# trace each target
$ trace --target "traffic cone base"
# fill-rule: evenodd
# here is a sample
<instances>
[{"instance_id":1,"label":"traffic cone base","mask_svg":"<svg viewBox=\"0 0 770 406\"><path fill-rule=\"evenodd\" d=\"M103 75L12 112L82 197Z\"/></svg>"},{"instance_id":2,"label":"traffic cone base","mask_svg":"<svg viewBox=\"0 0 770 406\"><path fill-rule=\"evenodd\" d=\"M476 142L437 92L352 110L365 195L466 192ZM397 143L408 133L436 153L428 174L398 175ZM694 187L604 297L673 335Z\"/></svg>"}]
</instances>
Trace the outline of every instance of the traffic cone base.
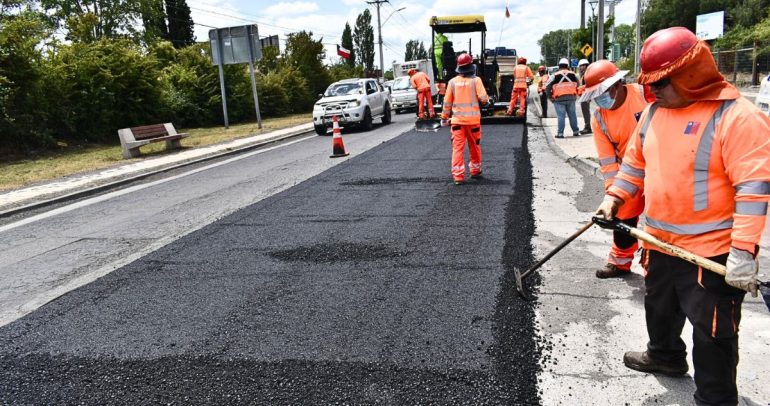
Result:
<instances>
[{"instance_id":1,"label":"traffic cone base","mask_svg":"<svg viewBox=\"0 0 770 406\"><path fill-rule=\"evenodd\" d=\"M333 116L333 153L330 158L342 157L350 155L345 148L340 129L337 118L336 116Z\"/></svg>"}]
</instances>

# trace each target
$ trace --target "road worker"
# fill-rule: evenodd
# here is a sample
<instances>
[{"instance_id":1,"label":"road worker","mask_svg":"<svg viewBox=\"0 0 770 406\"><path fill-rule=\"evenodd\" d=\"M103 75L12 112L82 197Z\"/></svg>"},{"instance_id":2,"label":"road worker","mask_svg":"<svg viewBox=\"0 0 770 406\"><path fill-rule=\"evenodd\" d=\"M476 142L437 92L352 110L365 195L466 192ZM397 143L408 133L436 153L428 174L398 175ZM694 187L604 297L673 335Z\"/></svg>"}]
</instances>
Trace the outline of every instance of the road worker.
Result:
<instances>
[{"instance_id":1,"label":"road worker","mask_svg":"<svg viewBox=\"0 0 770 406\"><path fill-rule=\"evenodd\" d=\"M569 70L569 62L566 58L562 58L559 62L559 69L549 80L546 86L546 92L551 95L557 115L557 133L556 138L563 138L565 123L565 116L568 116L571 128L574 136L579 136L579 132L575 108L575 103L577 96L578 78L573 72Z\"/></svg>"},{"instance_id":2,"label":"road worker","mask_svg":"<svg viewBox=\"0 0 770 406\"><path fill-rule=\"evenodd\" d=\"M434 118L435 115L432 98L430 80L426 74L416 69L410 69L408 73L412 87L416 89L418 101L418 117L421 118L428 118L426 117ZM425 114L425 102L428 106L428 114Z\"/></svg>"},{"instance_id":3,"label":"road worker","mask_svg":"<svg viewBox=\"0 0 770 406\"><path fill-rule=\"evenodd\" d=\"M530 68L526 65L527 61L525 57L519 57L513 73L514 83L509 106L507 112L508 115L513 115L515 110L517 117L522 117L526 114L527 92L528 87L534 76ZM518 110L515 109L518 102Z\"/></svg>"},{"instance_id":4,"label":"road worker","mask_svg":"<svg viewBox=\"0 0 770 406\"><path fill-rule=\"evenodd\" d=\"M589 100L584 102L580 102L580 106L582 114L584 121L584 128L578 133L582 135L592 133L591 126L591 121L590 104ZM586 59L581 59L578 63L578 71L580 82L579 86L582 87L578 89L582 89L586 86L585 79L585 73L590 64L590 62ZM579 90L579 95L582 94L582 90Z\"/></svg>"},{"instance_id":5,"label":"road worker","mask_svg":"<svg viewBox=\"0 0 770 406\"><path fill-rule=\"evenodd\" d=\"M758 265L756 257L765 221L770 190L770 119L748 101L719 73L708 45L684 27L673 27L653 33L644 43L641 53L639 83L650 86L657 101L646 108L630 140L619 172L596 214L611 219L619 209L643 191L645 195L645 231L662 240L726 265L726 276L722 277L663 252L654 246L644 244L643 264L646 268L644 302L649 339L646 351L624 353L626 367L643 372L682 375L687 372L686 345L680 336L687 317L693 327L694 398L697 405L737 405L736 373L738 358L738 332L741 316L741 307L746 291L756 296Z\"/></svg>"},{"instance_id":6,"label":"road worker","mask_svg":"<svg viewBox=\"0 0 770 406\"><path fill-rule=\"evenodd\" d=\"M545 86L549 79L549 75L547 73L546 67L542 65L538 67L539 78L537 90L540 98L541 107L542 111L542 117L545 118L547 117L548 98L547 93L545 90Z\"/></svg>"},{"instance_id":7,"label":"road worker","mask_svg":"<svg viewBox=\"0 0 770 406\"><path fill-rule=\"evenodd\" d=\"M480 105L487 104L489 99L481 79L475 75L476 67L472 62L472 57L465 52L457 57L457 66L456 71L459 75L450 80L447 86L441 117L445 125L451 114L451 135L453 150L452 155L451 172L456 185L464 184L465 172L464 149L467 140L470 158L469 166L471 178L480 178L482 171L482 155L480 143L482 138Z\"/></svg>"},{"instance_id":8,"label":"road worker","mask_svg":"<svg viewBox=\"0 0 770 406\"><path fill-rule=\"evenodd\" d=\"M583 77L586 87L578 102L589 104L592 99L597 105L591 123L593 130L593 136L605 185L605 190L609 189L622 163L625 150L632 133L642 112L648 104L644 97L644 88L637 84L624 84L623 79L629 71L621 71L609 60L601 60L589 65ZM613 243L606 266L595 273L598 278L607 278L625 276L629 274L634 256L638 244L636 239L616 230L613 234ZM616 216L619 220L633 227L637 225L639 216L644 209L644 198L642 193L638 193L620 208Z\"/></svg>"}]
</instances>

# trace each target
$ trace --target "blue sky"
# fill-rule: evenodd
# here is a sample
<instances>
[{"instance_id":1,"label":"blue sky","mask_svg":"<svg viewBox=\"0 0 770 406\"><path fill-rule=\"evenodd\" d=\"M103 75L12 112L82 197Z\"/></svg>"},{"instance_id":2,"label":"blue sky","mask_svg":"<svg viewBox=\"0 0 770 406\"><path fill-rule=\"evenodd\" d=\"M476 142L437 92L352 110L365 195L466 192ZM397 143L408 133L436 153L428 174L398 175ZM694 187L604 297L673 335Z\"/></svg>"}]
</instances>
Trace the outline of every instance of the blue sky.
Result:
<instances>
[{"instance_id":1,"label":"blue sky","mask_svg":"<svg viewBox=\"0 0 770 406\"><path fill-rule=\"evenodd\" d=\"M402 61L406 42L412 39L424 41L429 47L431 31L427 20L432 16L475 14L484 15L487 26L487 47L503 46L517 49L519 54L525 56L531 61L540 61L540 50L536 43L546 32L564 28L578 28L580 23L580 0L501 1L497 0L393 0L381 6L382 31L385 68L390 67L393 61ZM196 35L199 40L207 37L209 26L218 27L236 26L255 23L259 26L260 36L278 35L282 41L288 33L309 29L317 39L322 37L327 49L327 58L336 58L335 44L339 43L346 21L353 27L357 15L367 8L372 12L376 43L378 42L375 5L368 5L365 0L259 0L255 1L239 0L187 0L196 24ZM636 0L623 0L615 8L617 22L630 24L635 21ZM457 33L452 39L455 44L468 44L468 36ZM473 36L473 53L477 53L479 44L477 36ZM505 18L506 4L510 10L511 18ZM590 6L586 5L587 17L591 14ZM375 57L375 64L379 66L379 53ZM457 50L467 48L455 46Z\"/></svg>"}]
</instances>

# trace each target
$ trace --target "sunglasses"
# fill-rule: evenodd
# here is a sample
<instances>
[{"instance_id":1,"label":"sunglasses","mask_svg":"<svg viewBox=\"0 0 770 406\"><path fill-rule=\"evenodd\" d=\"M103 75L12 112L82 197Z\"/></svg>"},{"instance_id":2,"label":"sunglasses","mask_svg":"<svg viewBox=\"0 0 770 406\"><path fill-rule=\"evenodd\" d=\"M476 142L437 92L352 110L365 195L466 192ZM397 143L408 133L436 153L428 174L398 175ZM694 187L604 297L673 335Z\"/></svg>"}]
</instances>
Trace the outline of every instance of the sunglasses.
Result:
<instances>
[{"instance_id":1,"label":"sunglasses","mask_svg":"<svg viewBox=\"0 0 770 406\"><path fill-rule=\"evenodd\" d=\"M664 78L662 79L657 81L649 84L650 87L656 89L660 89L664 88L670 84L671 80L668 78Z\"/></svg>"}]
</instances>

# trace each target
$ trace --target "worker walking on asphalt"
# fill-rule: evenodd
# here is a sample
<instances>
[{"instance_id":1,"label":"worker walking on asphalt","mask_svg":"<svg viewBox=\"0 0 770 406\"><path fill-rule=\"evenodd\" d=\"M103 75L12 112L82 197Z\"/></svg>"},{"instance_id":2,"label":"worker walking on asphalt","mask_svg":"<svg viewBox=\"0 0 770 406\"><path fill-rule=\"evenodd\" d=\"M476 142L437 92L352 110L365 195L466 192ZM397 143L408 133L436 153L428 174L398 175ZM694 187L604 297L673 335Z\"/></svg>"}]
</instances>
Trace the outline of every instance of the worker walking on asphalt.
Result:
<instances>
[{"instance_id":1,"label":"worker walking on asphalt","mask_svg":"<svg viewBox=\"0 0 770 406\"><path fill-rule=\"evenodd\" d=\"M538 66L538 71L540 78L538 84L537 90L539 95L541 105L542 113L542 119L547 117L548 98L547 93L545 90L545 86L549 79L545 66Z\"/></svg>"},{"instance_id":2,"label":"worker walking on asphalt","mask_svg":"<svg viewBox=\"0 0 770 406\"><path fill-rule=\"evenodd\" d=\"M421 118L428 118L426 117L434 118L435 115L432 98L430 80L426 73L411 68L408 72L409 73L411 86L417 90L418 106L418 117ZM425 115L425 105L426 101L428 105L428 115Z\"/></svg>"},{"instance_id":3,"label":"worker walking on asphalt","mask_svg":"<svg viewBox=\"0 0 770 406\"><path fill-rule=\"evenodd\" d=\"M571 128L574 136L579 136L575 106L575 102L577 98L578 77L569 70L569 62L566 58L562 58L559 62L559 70L549 80L546 86L546 92L551 95L557 115L557 133L556 138L563 138L565 123L565 116L568 116Z\"/></svg>"},{"instance_id":4,"label":"worker walking on asphalt","mask_svg":"<svg viewBox=\"0 0 770 406\"><path fill-rule=\"evenodd\" d=\"M580 102L580 106L584 122L584 128L578 133L582 135L592 133L591 126L590 101ZM578 95L582 95L582 89L586 86L585 77L585 73L590 64L587 59L581 59L578 63L578 69L580 84Z\"/></svg>"},{"instance_id":5,"label":"worker walking on asphalt","mask_svg":"<svg viewBox=\"0 0 770 406\"><path fill-rule=\"evenodd\" d=\"M517 117L523 117L526 113L527 93L528 87L534 76L530 68L526 65L527 61L525 57L519 57L513 73L514 83L507 115L513 115L515 110ZM518 110L515 109L518 101Z\"/></svg>"},{"instance_id":6,"label":"worker walking on asphalt","mask_svg":"<svg viewBox=\"0 0 770 406\"><path fill-rule=\"evenodd\" d=\"M708 45L682 26L657 31L645 41L641 53L639 83L650 86L657 99L643 113L630 141L620 171L596 213L611 219L619 209L644 191L645 198L646 231L659 239L726 265L726 277L721 277L645 244L645 313L649 339L646 352L626 352L624 364L634 370L680 376L687 372L686 345L680 336L687 317L693 327L694 398L697 405L737 405L736 373L738 358L738 336L742 304L746 291L757 296L758 244L764 228L770 194L770 119L742 96L718 71Z\"/></svg>"},{"instance_id":7,"label":"worker walking on asphalt","mask_svg":"<svg viewBox=\"0 0 770 406\"><path fill-rule=\"evenodd\" d=\"M627 144L642 112L648 104L644 97L644 90L640 84L624 84L623 79L629 71L621 71L609 60L600 60L588 66L583 77L586 87L578 102L588 104L592 99L598 107L594 112L591 124L593 128L594 140L605 185L605 190L609 189L622 163ZM607 278L624 276L629 274L638 243L636 239L619 231L613 231L613 244L606 265L595 273L598 278ZM633 227L637 226L639 216L644 208L644 198L642 193L637 193L619 209L616 216L619 220Z\"/></svg>"},{"instance_id":8,"label":"worker walking on asphalt","mask_svg":"<svg viewBox=\"0 0 770 406\"><path fill-rule=\"evenodd\" d=\"M481 128L481 116L480 105L488 103L489 99L481 79L475 75L476 69L469 54L465 53L457 57L457 66L456 71L459 75L448 81L441 118L444 125L451 115L451 135L453 151L452 155L451 172L456 185L463 184L465 177L464 149L467 140L470 158L469 169L472 178L480 177L482 172L482 154L480 144L482 135Z\"/></svg>"}]
</instances>

